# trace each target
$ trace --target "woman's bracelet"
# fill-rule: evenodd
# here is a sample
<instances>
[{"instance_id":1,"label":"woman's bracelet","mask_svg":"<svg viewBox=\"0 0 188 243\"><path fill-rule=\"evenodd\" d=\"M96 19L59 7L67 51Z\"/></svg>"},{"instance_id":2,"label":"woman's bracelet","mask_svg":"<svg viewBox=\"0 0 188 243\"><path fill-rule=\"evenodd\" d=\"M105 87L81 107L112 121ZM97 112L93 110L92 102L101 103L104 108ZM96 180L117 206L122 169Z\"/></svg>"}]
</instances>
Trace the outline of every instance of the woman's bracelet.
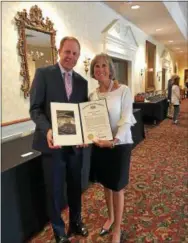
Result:
<instances>
[{"instance_id":1,"label":"woman's bracelet","mask_svg":"<svg viewBox=\"0 0 188 243\"><path fill-rule=\"evenodd\" d=\"M115 146L119 141L120 140L116 138L115 137L113 141L112 139L112 144L111 148L114 148Z\"/></svg>"},{"instance_id":2,"label":"woman's bracelet","mask_svg":"<svg viewBox=\"0 0 188 243\"><path fill-rule=\"evenodd\" d=\"M114 148L115 147L115 143L113 139L112 141L111 148Z\"/></svg>"}]
</instances>

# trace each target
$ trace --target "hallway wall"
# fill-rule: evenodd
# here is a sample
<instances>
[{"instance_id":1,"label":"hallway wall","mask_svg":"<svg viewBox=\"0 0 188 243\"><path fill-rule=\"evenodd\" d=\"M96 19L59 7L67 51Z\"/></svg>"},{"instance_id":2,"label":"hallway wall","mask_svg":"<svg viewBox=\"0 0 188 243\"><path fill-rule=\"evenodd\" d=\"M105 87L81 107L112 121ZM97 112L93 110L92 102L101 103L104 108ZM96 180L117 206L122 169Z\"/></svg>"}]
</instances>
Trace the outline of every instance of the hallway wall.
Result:
<instances>
[{"instance_id":1,"label":"hallway wall","mask_svg":"<svg viewBox=\"0 0 188 243\"><path fill-rule=\"evenodd\" d=\"M29 117L28 109L29 107L29 99L24 99L22 91L19 90L22 83L22 78L19 74L20 70L20 58L18 54L17 48L18 34L14 19L17 11L21 11L25 8L29 12L30 7L36 4L42 9L43 15L44 17L48 16L54 23L54 27L57 31L56 40L56 46L59 47L59 43L62 38L67 35L72 35L78 38L81 43L82 48L81 52L81 56L75 70L77 71L87 79L89 83L89 91L93 90L97 85L97 82L89 77L89 73L85 75L83 61L85 57L93 57L95 54L103 51L103 44L102 31L115 19L119 19L126 25L132 26L131 27L139 46L136 54L135 65L133 65L133 80L130 81L135 83L131 86L133 95L138 92L144 91L145 87L145 80L140 77L140 70L144 67L145 61L145 42L148 40L156 45L157 54L156 57L156 72L161 69L161 55L165 47L147 35L134 25L123 18L107 6L102 3L96 2L25 2L3 2L2 5L2 122L8 122L14 120L21 119ZM155 84L157 90L161 88L161 82L156 79ZM20 105L15 107L15 103Z\"/></svg>"}]
</instances>

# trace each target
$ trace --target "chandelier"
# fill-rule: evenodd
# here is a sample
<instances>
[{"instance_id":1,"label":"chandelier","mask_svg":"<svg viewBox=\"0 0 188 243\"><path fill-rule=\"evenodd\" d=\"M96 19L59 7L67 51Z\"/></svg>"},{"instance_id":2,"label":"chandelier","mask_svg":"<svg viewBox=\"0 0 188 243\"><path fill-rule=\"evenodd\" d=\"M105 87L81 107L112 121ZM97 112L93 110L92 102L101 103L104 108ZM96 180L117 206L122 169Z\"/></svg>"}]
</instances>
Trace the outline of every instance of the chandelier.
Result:
<instances>
[{"instance_id":1,"label":"chandelier","mask_svg":"<svg viewBox=\"0 0 188 243\"><path fill-rule=\"evenodd\" d=\"M35 51L31 51L27 52L28 57L31 57L33 61L36 61L44 57L44 53L43 52Z\"/></svg>"}]
</instances>

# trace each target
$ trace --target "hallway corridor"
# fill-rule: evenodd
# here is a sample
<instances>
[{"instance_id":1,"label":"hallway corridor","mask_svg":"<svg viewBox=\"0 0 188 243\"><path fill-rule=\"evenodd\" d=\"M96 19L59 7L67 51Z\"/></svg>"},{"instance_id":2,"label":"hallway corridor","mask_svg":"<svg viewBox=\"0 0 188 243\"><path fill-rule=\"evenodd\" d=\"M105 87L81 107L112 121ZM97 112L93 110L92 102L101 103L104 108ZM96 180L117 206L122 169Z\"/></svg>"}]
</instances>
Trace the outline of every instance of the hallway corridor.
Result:
<instances>
[{"instance_id":1,"label":"hallway corridor","mask_svg":"<svg viewBox=\"0 0 188 243\"><path fill-rule=\"evenodd\" d=\"M187 183L188 173L188 99L182 101L180 117L178 125L173 125L171 120L167 119L158 125L147 127L146 134L146 139L143 141L133 150L132 155L130 177L130 182L125 191L125 206L122 227L124 231L124 243L144 243L148 242L157 243L168 242L179 243L188 242L188 204L186 205L188 201ZM110 242L111 236L109 235L102 238L97 235L104 222L107 215L103 192L101 185L95 184L90 187L83 195L83 218L90 231L90 236L86 239L77 237L75 240L73 237L71 242L90 243L106 243ZM51 227L47 226L43 232L30 241L32 243L46 243L54 242ZM67 223L67 210L64 216Z\"/></svg>"}]
</instances>

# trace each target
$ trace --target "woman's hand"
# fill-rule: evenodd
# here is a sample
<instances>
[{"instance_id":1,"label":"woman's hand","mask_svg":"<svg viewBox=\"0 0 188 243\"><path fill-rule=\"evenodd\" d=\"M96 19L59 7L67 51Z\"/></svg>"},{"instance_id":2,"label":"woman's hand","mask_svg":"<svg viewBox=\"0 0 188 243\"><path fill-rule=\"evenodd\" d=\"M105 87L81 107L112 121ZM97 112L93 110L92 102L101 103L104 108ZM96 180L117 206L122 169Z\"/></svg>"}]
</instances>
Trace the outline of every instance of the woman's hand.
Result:
<instances>
[{"instance_id":1,"label":"woman's hand","mask_svg":"<svg viewBox=\"0 0 188 243\"><path fill-rule=\"evenodd\" d=\"M102 148L104 147L107 148L112 148L114 145L113 141L106 140L94 139L93 142L94 144Z\"/></svg>"}]
</instances>

